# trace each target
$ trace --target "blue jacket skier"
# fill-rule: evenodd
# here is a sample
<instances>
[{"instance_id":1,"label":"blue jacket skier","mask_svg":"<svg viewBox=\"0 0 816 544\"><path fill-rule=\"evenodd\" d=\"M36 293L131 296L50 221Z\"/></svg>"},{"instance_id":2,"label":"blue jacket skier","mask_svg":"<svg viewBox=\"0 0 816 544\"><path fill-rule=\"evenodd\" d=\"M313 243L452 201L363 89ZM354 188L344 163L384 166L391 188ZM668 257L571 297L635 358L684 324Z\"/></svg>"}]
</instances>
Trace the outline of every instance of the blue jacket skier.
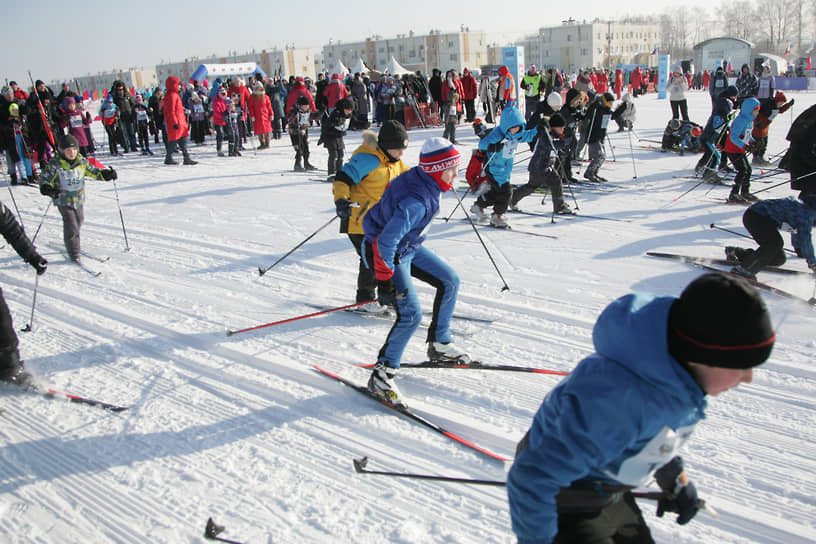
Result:
<instances>
[{"instance_id":1,"label":"blue jacket skier","mask_svg":"<svg viewBox=\"0 0 816 544\"><path fill-rule=\"evenodd\" d=\"M592 333L596 353L582 360L571 374L546 396L520 446L506 480L512 525L519 543L614 542L625 531L631 542L652 543L649 530L630 491L655 477L664 494L658 503L658 514L677 512L680 525L689 522L703 505L686 474L678 450L691 434L696 424L705 417L706 395L716 395L752 379L752 369L769 357L775 338L768 312L757 290L744 281L722 273L708 273L690 283L679 297L629 294L611 303L600 315Z\"/></svg>"},{"instance_id":2,"label":"blue jacket skier","mask_svg":"<svg viewBox=\"0 0 816 544\"><path fill-rule=\"evenodd\" d=\"M524 129L526 123L524 118L516 107L503 109L500 119L499 126L495 127L488 135L479 142L479 149L488 152L488 156L485 169L490 183L490 189L479 197L470 210L480 221L488 220L483 208L493 206L493 213L490 219L491 226L505 228L509 226L504 216L509 204L512 191L510 180L519 143L524 142L532 142L538 134L538 129L534 127L528 130Z\"/></svg>"}]
</instances>

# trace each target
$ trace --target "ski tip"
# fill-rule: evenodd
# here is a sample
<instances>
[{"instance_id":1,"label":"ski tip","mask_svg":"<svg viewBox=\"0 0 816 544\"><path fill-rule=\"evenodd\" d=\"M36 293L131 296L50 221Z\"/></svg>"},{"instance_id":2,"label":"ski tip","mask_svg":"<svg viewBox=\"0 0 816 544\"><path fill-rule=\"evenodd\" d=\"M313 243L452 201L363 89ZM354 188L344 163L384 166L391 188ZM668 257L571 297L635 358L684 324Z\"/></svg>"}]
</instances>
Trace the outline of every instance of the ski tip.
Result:
<instances>
[{"instance_id":1,"label":"ski tip","mask_svg":"<svg viewBox=\"0 0 816 544\"><path fill-rule=\"evenodd\" d=\"M226 336L229 337L235 334L235 331L231 330L228 329L226 332Z\"/></svg>"}]
</instances>

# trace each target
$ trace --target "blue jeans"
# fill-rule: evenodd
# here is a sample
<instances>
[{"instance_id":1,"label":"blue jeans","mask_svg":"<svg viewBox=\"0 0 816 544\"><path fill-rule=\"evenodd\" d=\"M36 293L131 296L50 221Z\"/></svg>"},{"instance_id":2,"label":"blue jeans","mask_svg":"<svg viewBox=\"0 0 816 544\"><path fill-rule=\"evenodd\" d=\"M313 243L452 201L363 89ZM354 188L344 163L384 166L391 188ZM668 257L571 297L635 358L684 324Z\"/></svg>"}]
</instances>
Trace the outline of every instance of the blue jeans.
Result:
<instances>
[{"instance_id":1,"label":"blue jeans","mask_svg":"<svg viewBox=\"0 0 816 544\"><path fill-rule=\"evenodd\" d=\"M385 362L389 367L399 368L402 355L410 339L422 321L422 311L417 293L414 287L412 277L416 278L436 288L431 323L429 327L427 342L436 342L447 343L452 341L450 322L454 311L459 285L459 277L453 269L429 250L421 246L414 251L400 257L400 263L395 265L393 280L397 294L397 319L378 355L378 362Z\"/></svg>"}]
</instances>

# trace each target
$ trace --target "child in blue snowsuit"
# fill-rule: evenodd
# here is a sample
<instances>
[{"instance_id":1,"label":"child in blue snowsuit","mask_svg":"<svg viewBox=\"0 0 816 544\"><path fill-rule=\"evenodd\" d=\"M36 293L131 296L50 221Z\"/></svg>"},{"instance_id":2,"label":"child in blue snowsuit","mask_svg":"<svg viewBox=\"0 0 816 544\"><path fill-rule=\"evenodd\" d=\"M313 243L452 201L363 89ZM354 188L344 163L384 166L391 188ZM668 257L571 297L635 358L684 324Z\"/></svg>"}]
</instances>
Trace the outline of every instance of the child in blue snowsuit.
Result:
<instances>
[{"instance_id":1,"label":"child in blue snowsuit","mask_svg":"<svg viewBox=\"0 0 816 544\"><path fill-rule=\"evenodd\" d=\"M408 342L422 320L422 311L412 278L416 278L429 284L436 289L431 322L428 329L428 356L431 361L468 362L471 358L453 345L450 326L458 291L459 277L453 269L423 245L426 230L438 212L441 195L452 188L461 156L448 140L436 137L426 140L421 152L419 165L403 173L390 182L380 200L364 217L363 222L367 266L374 269L378 285L378 297L381 304L396 307L397 319L380 351L368 385L370 391L389 403L400 405L405 404L393 379L400 367L401 358Z\"/></svg>"},{"instance_id":2,"label":"child in blue snowsuit","mask_svg":"<svg viewBox=\"0 0 816 544\"><path fill-rule=\"evenodd\" d=\"M476 200L470 210L480 222L488 219L483 208L493 206L493 213L490 219L490 225L499 228L505 228L509 226L504 217L509 205L512 192L512 187L510 182L515 156L519 143L533 141L538 133L537 126L525 131L526 122L517 107L503 109L499 124L487 136L479 141L479 149L487 152L488 156L485 169L490 185L490 189Z\"/></svg>"},{"instance_id":3,"label":"child in blue snowsuit","mask_svg":"<svg viewBox=\"0 0 816 544\"><path fill-rule=\"evenodd\" d=\"M695 171L699 174L709 183L719 184L722 180L717 174L718 165L722 162L718 146L723 132L727 130L730 115L739 92L735 86L730 86L713 101L712 112L704 128L700 138L703 145L703 155L697 164Z\"/></svg>"},{"instance_id":4,"label":"child in blue snowsuit","mask_svg":"<svg viewBox=\"0 0 816 544\"><path fill-rule=\"evenodd\" d=\"M760 201L750 206L743 215L743 224L760 247L755 250L731 246L725 248L727 258L741 262L732 272L754 279L757 272L766 266L780 266L786 262L783 240L779 230L784 228L790 231L793 248L799 256L805 259L810 269L816 274L816 257L812 240L812 228L816 221L816 194L800 196L801 200L792 197Z\"/></svg>"}]
</instances>

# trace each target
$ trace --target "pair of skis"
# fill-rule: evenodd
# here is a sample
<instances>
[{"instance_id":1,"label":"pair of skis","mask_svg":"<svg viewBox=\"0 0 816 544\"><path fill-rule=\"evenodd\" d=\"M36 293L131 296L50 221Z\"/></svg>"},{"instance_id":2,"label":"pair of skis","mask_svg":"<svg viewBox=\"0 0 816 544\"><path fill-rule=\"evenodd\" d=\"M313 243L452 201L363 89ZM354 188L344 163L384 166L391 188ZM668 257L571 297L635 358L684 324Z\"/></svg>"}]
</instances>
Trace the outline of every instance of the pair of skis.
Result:
<instances>
[{"instance_id":1,"label":"pair of skis","mask_svg":"<svg viewBox=\"0 0 816 544\"><path fill-rule=\"evenodd\" d=\"M759 289L775 294L781 297L806 303L812 306L816 306L816 297L812 297L807 299L761 281L745 277L717 267L713 265L735 266L740 263L723 259L714 259L667 253L653 252L647 252L647 256L677 260L711 271L725 273L739 278L745 280ZM797 274L810 275L812 272L802 272L795 270L776 267L767 267L762 270L777 273L790 275Z\"/></svg>"},{"instance_id":2,"label":"pair of skis","mask_svg":"<svg viewBox=\"0 0 816 544\"><path fill-rule=\"evenodd\" d=\"M447 430L427 417L421 415L404 405L393 404L371 392L366 386L355 383L334 373L315 365L314 367L317 371L374 400L382 405L399 413L410 419L471 449L495 460L508 461L508 458L479 446L452 432ZM427 361L422 363L404 364L400 368L438 368L511 371L546 374L565 376L567 372L530 367L507 365L489 365L474 361L469 363L447 362L437 362ZM366 368L371 368L375 365L360 364L355 366Z\"/></svg>"},{"instance_id":3,"label":"pair of skis","mask_svg":"<svg viewBox=\"0 0 816 544\"><path fill-rule=\"evenodd\" d=\"M120 412L128 410L128 406L119 405L101 401L96 399L60 391L50 388L46 388L36 385L31 385L18 388L20 392L37 394L49 399L62 399L70 402L104 409L113 412ZM8 386L10 388L15 386Z\"/></svg>"}]
</instances>

